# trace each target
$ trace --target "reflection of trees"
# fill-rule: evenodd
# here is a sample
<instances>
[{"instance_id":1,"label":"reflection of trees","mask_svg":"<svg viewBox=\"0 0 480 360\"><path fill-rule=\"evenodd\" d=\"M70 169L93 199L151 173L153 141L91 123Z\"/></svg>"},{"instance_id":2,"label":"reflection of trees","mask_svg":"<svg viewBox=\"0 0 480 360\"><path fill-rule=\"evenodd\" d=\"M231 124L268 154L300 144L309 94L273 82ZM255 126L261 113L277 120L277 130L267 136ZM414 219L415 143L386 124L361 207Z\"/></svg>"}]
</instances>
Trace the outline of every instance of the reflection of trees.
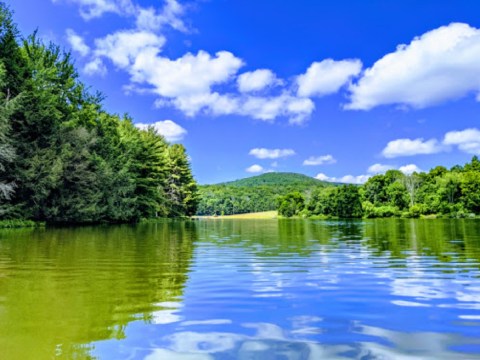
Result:
<instances>
[{"instance_id":1,"label":"reflection of trees","mask_svg":"<svg viewBox=\"0 0 480 360\"><path fill-rule=\"evenodd\" d=\"M480 222L473 220L443 219L429 220L407 219L377 219L365 222L365 237L374 254L379 255L387 251L395 258L406 258L408 252L412 252L418 255L434 256L443 261L450 261L453 254L460 261L471 259L480 259L479 246Z\"/></svg>"},{"instance_id":2,"label":"reflection of trees","mask_svg":"<svg viewBox=\"0 0 480 360\"><path fill-rule=\"evenodd\" d=\"M318 221L291 219L269 220L234 220L220 219L216 220L198 221L199 236L204 240L212 242L220 246L240 246L247 249L257 256L276 256L289 253L304 256L310 256L315 250L314 245L328 245L327 250L336 248L347 243L358 243L368 246L372 255L383 255L387 252L392 258L404 258L412 252L418 255L436 256L443 261L449 261L451 254L456 254L460 259L480 259L479 245L480 221L465 219L437 219L433 220L409 219L384 219L340 221Z\"/></svg>"},{"instance_id":3,"label":"reflection of trees","mask_svg":"<svg viewBox=\"0 0 480 360\"><path fill-rule=\"evenodd\" d=\"M202 239L213 242L219 246L241 246L256 256L263 257L278 256L282 254L294 254L303 256L307 256L313 252L310 240L318 240L317 234L314 233L315 227L311 227L311 221L286 219L282 220L233 220L224 219L220 220L202 220L198 222L199 234ZM328 239L328 236L324 236L323 239ZM319 228L323 231L325 228Z\"/></svg>"},{"instance_id":4,"label":"reflection of trees","mask_svg":"<svg viewBox=\"0 0 480 360\"><path fill-rule=\"evenodd\" d=\"M85 344L102 339L123 338L126 325L133 320L151 321L153 311L161 309L161 302L177 300L182 296L196 237L196 230L194 222L167 222L134 226L98 227L38 230L32 233L0 233L0 345L3 359L87 358L91 349Z\"/></svg>"},{"instance_id":5,"label":"reflection of trees","mask_svg":"<svg viewBox=\"0 0 480 360\"><path fill-rule=\"evenodd\" d=\"M319 249L313 245L328 245L333 248L338 245L334 240L353 240L358 241L363 235L364 222L356 220L338 221L318 221L295 219L263 220L241 220L220 219L216 220L201 220L197 221L200 239L212 242L219 246L241 246L256 256L262 257L277 256L286 254L309 256Z\"/></svg>"}]
</instances>

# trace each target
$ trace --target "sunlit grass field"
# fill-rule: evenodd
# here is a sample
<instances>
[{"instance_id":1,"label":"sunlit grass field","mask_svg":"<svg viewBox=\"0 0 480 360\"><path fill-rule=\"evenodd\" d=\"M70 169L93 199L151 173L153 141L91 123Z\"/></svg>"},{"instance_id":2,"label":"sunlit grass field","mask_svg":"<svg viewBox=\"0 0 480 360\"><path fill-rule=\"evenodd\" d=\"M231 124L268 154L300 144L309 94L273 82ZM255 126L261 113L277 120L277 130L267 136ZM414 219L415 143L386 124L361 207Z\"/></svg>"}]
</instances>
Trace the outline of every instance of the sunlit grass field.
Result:
<instances>
[{"instance_id":1,"label":"sunlit grass field","mask_svg":"<svg viewBox=\"0 0 480 360\"><path fill-rule=\"evenodd\" d=\"M276 211L267 211L265 212L260 212L252 213L240 214L221 216L199 216L195 218L202 218L223 219L270 219L277 218L278 216L278 212Z\"/></svg>"}]
</instances>

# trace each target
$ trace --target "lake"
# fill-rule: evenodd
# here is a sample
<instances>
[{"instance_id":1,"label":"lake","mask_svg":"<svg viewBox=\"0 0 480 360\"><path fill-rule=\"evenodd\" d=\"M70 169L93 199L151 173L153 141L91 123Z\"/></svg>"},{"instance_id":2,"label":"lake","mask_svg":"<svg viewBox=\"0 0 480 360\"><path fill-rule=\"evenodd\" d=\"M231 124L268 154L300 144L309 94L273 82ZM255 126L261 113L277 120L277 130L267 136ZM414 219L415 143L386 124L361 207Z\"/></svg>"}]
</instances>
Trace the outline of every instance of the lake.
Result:
<instances>
[{"instance_id":1,"label":"lake","mask_svg":"<svg viewBox=\"0 0 480 360\"><path fill-rule=\"evenodd\" d=\"M167 221L151 224L0 231L0 356L1 360L20 359L145 359L149 360L268 359L480 359L480 220L423 220L399 219L352 221L265 220L213 220Z\"/></svg>"}]
</instances>

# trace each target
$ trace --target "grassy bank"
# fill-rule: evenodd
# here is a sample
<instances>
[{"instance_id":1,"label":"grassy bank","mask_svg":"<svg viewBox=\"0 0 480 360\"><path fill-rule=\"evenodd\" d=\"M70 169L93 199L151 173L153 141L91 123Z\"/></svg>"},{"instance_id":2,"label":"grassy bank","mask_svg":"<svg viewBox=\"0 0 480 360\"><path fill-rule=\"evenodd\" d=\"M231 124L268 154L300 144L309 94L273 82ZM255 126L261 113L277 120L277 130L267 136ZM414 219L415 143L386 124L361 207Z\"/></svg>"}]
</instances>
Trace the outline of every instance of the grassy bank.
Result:
<instances>
[{"instance_id":1,"label":"grassy bank","mask_svg":"<svg viewBox=\"0 0 480 360\"><path fill-rule=\"evenodd\" d=\"M221 216L197 216L193 218L202 219L274 219L278 217L278 212L276 211L266 211L264 212L248 213L244 214L240 214Z\"/></svg>"},{"instance_id":2,"label":"grassy bank","mask_svg":"<svg viewBox=\"0 0 480 360\"><path fill-rule=\"evenodd\" d=\"M37 222L29 220L0 220L0 229L22 228L27 228L44 227L46 223L42 222Z\"/></svg>"}]
</instances>

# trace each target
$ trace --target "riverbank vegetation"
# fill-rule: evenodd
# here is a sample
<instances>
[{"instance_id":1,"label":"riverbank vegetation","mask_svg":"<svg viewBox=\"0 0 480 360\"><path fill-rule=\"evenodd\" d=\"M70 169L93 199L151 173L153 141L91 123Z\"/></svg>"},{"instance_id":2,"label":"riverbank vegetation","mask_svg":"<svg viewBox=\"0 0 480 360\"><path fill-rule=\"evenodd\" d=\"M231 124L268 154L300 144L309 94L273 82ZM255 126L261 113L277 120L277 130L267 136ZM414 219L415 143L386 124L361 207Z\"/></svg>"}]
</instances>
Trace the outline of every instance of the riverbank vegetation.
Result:
<instances>
[{"instance_id":1,"label":"riverbank vegetation","mask_svg":"<svg viewBox=\"0 0 480 360\"><path fill-rule=\"evenodd\" d=\"M195 214L197 203L197 186L191 172L185 148L181 145L167 143L164 138L152 129L141 130L134 126L133 121L128 115L121 116L108 113L103 107L101 94L92 92L79 78L70 55L53 44L44 44L35 33L25 38L21 37L13 21L11 12L5 4L0 3L0 220L12 220L16 219L66 223L117 222L132 222L144 218L189 216Z\"/></svg>"},{"instance_id":2,"label":"riverbank vegetation","mask_svg":"<svg viewBox=\"0 0 480 360\"><path fill-rule=\"evenodd\" d=\"M363 185L344 185L322 182L300 174L282 173L272 173L228 183L200 187L201 200L198 209L198 215L227 215L277 210L281 217L328 218L370 218L403 217L411 218L424 217L442 217L455 218L474 217L480 214L480 160L475 156L464 166L457 165L449 169L439 165L428 172L405 174L397 170L390 170L385 173L373 176Z\"/></svg>"},{"instance_id":3,"label":"riverbank vegetation","mask_svg":"<svg viewBox=\"0 0 480 360\"><path fill-rule=\"evenodd\" d=\"M463 166L454 166L449 170L443 166L438 166L428 172L405 174L397 170L390 170L385 173L373 176L362 186L349 185L333 186L316 189L310 193L303 193L296 192L284 195L277 200L279 214L283 216L356 218L401 217L413 218L422 217L446 217L455 218L474 217L480 213L480 161L475 155L471 161Z\"/></svg>"}]
</instances>

